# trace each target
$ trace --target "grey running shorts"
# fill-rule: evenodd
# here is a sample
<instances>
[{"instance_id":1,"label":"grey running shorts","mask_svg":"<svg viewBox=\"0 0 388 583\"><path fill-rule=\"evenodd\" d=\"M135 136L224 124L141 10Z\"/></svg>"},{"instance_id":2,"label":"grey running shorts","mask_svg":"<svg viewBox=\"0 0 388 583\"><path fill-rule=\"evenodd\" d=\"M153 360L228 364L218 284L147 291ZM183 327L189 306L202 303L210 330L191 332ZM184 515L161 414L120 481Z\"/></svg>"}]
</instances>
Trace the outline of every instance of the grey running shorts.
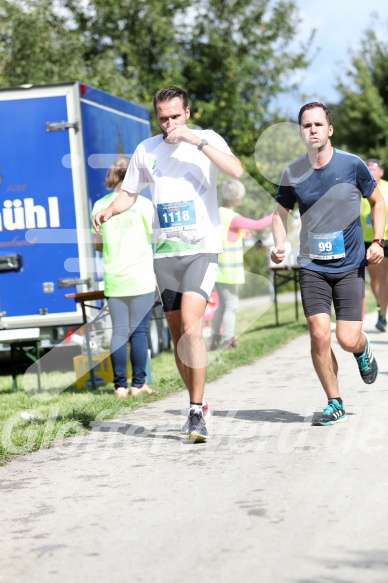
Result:
<instances>
[{"instance_id":1,"label":"grey running shorts","mask_svg":"<svg viewBox=\"0 0 388 583\"><path fill-rule=\"evenodd\" d=\"M306 317L322 313L331 314L331 305L333 303L337 320L352 321L362 321L364 316L365 280L365 268L361 267L347 272L337 273L318 272L302 268L299 273L299 277L303 309Z\"/></svg>"},{"instance_id":2,"label":"grey running shorts","mask_svg":"<svg viewBox=\"0 0 388 583\"><path fill-rule=\"evenodd\" d=\"M169 312L181 309L182 294L189 291L197 293L201 295L208 301L214 286L218 267L218 254L197 254L188 256L178 256L154 259L154 269L164 312Z\"/></svg>"}]
</instances>

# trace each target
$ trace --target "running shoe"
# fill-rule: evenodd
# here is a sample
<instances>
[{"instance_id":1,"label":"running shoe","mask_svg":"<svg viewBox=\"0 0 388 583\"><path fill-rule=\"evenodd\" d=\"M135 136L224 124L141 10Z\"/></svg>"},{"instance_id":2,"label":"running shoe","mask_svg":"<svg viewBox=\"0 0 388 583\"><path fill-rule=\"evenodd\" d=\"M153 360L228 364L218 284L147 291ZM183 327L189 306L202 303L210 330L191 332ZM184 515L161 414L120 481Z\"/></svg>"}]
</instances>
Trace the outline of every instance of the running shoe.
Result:
<instances>
[{"instance_id":1,"label":"running shoe","mask_svg":"<svg viewBox=\"0 0 388 583\"><path fill-rule=\"evenodd\" d=\"M202 414L205 421L211 416L211 412L209 408L208 402L204 402L206 403L202 406ZM187 420L183 426L181 430L181 434L188 434L189 430L190 416L188 416Z\"/></svg>"},{"instance_id":2,"label":"running shoe","mask_svg":"<svg viewBox=\"0 0 388 583\"><path fill-rule=\"evenodd\" d=\"M374 383L377 377L378 373L378 366L375 358L373 354L371 349L369 340L365 333L363 332L366 338L366 345L363 353L359 356L354 355L357 362L360 374L363 380L366 384L370 384Z\"/></svg>"},{"instance_id":3,"label":"running shoe","mask_svg":"<svg viewBox=\"0 0 388 583\"><path fill-rule=\"evenodd\" d=\"M189 414L189 426L187 439L195 443L201 442L205 442L208 437L208 434L205 421L203 416L202 411L198 412L191 410Z\"/></svg>"},{"instance_id":4,"label":"running shoe","mask_svg":"<svg viewBox=\"0 0 388 583\"><path fill-rule=\"evenodd\" d=\"M387 320L385 316L382 316L379 314L377 322L375 327L380 331L383 332L385 332L387 327Z\"/></svg>"},{"instance_id":5,"label":"running shoe","mask_svg":"<svg viewBox=\"0 0 388 583\"><path fill-rule=\"evenodd\" d=\"M341 405L337 399L329 399L328 404L323 410L322 414L312 420L312 425L317 426L324 426L346 421L347 417L344 408L344 404Z\"/></svg>"}]
</instances>

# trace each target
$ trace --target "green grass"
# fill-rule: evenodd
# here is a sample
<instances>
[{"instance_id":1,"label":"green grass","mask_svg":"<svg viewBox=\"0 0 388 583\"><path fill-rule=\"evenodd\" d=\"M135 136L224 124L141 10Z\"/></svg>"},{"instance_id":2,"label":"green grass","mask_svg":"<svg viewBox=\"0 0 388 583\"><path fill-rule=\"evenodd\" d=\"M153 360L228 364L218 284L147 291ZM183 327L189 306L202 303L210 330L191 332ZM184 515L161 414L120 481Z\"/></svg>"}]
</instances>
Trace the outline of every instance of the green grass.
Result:
<instances>
[{"instance_id":1,"label":"green grass","mask_svg":"<svg viewBox=\"0 0 388 583\"><path fill-rule=\"evenodd\" d=\"M119 399L114 396L112 383L97 387L95 393L85 389L76 389L74 382L76 374L72 371L58 371L42 373L42 385L45 391L52 392L51 398L46 401L40 401L29 394L30 389L36 385L36 375L18 376L18 386L22 387L25 381L26 390L13 391L11 376L0 376L0 464L4 464L14 456L25 454L43 447L49 447L59 440L85 434L90 430L90 425L94 420L110 419L129 412L150 402L161 399L185 389L177 371L172 352L165 352L151 361L153 384L156 394ZM258 305L240 311L237 323L238 349L221 352L209 353L209 363L207 375L207 382L213 381L237 367L250 364L301 334L308 331L301 308L299 310L299 322L295 321L294 303L279 303L279 326L275 326L274 305L269 307ZM21 418L23 412L33 415L31 420ZM370 299L367 308L374 309L373 303ZM57 393L61 387L68 387L63 392Z\"/></svg>"}]
</instances>

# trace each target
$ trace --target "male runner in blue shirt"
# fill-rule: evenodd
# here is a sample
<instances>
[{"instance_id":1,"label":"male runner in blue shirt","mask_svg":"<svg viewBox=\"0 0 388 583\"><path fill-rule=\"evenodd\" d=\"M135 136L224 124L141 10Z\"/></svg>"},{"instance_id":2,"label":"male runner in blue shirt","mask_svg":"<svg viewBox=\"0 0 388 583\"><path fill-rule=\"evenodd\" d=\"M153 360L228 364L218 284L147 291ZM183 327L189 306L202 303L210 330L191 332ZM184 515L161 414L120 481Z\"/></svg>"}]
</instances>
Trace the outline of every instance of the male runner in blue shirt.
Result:
<instances>
[{"instance_id":1,"label":"male runner in blue shirt","mask_svg":"<svg viewBox=\"0 0 388 583\"><path fill-rule=\"evenodd\" d=\"M275 246L271 253L271 260L279 264L284 258L288 216L296 202L299 206L302 224L298 262L300 268L300 284L303 307L310 331L312 361L328 399L328 404L321 415L313 420L313 425L329 425L346 420L345 408L338 388L338 365L331 347L330 318L332 302L336 313L336 335L339 345L346 351L354 354L364 383L371 384L377 379L378 367L367 337L362 331L365 288L364 271L368 262L374 264L380 263L384 256L385 203L366 165L359 157L333 148L330 139L333 134L332 116L329 110L321 103L313 102L303 106L299 113L300 136L307 148L307 154L290 164L283 173L276 198L278 203L273 220L273 231ZM365 250L360 219L360 196L367 198L372 209L374 233L374 239L365 256Z\"/></svg>"}]
</instances>

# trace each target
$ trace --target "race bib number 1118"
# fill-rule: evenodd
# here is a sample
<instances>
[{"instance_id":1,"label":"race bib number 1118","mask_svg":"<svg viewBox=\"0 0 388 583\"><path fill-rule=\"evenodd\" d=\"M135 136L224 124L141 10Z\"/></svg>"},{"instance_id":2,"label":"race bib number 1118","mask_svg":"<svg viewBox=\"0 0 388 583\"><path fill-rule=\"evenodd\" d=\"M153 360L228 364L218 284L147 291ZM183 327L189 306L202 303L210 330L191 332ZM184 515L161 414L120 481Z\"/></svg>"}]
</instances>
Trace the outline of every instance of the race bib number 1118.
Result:
<instances>
[{"instance_id":1,"label":"race bib number 1118","mask_svg":"<svg viewBox=\"0 0 388 583\"><path fill-rule=\"evenodd\" d=\"M181 202L175 202L159 204L157 206L157 211L161 228L165 228L182 227L188 225L196 225L196 220L194 202L192 201L183 201Z\"/></svg>"}]
</instances>

